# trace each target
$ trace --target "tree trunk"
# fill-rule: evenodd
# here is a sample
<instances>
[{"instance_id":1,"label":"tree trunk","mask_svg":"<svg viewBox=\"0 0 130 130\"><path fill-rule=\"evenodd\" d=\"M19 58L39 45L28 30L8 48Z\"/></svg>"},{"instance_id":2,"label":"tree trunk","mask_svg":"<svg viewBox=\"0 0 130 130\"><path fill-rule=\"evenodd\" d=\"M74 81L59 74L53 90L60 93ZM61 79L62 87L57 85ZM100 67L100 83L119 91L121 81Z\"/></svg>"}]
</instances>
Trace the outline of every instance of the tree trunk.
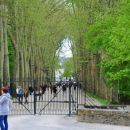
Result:
<instances>
[{"instance_id":1,"label":"tree trunk","mask_svg":"<svg viewBox=\"0 0 130 130\"><path fill-rule=\"evenodd\" d=\"M4 52L4 36L3 38L4 34L3 29L4 28L3 21L3 5L0 5L0 13L1 11L0 16L0 35L1 33L0 38L0 81L1 79L0 84L0 89L1 91L1 87L3 84L2 85L3 77L3 66Z\"/></svg>"},{"instance_id":2,"label":"tree trunk","mask_svg":"<svg viewBox=\"0 0 130 130\"><path fill-rule=\"evenodd\" d=\"M4 43L4 54L3 69L3 78L4 86L7 86L9 81L8 80L10 79L9 68L9 60L8 49L8 45L7 30L7 16L6 18L7 12L7 6L4 5L4 8L5 16L3 21L4 25L3 23L4 27L3 25L4 29L3 27L4 41L3 39Z\"/></svg>"}]
</instances>

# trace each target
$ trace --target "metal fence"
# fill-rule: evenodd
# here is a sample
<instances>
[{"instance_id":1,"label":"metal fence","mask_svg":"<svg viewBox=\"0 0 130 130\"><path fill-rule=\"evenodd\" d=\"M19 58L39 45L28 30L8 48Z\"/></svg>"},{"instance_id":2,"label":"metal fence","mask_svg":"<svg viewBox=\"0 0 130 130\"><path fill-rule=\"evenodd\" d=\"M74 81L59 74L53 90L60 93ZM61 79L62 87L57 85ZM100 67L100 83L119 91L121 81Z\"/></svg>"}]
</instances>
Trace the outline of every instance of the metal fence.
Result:
<instances>
[{"instance_id":1,"label":"metal fence","mask_svg":"<svg viewBox=\"0 0 130 130\"><path fill-rule=\"evenodd\" d=\"M21 81L17 80L15 81L7 83L9 84L9 91L12 96L12 103L10 113L10 115L23 115L32 114L30 115L39 114L58 115L68 115L77 114L78 106L85 103L85 99L83 82L74 82L70 81L64 82L57 82L51 81L47 83L43 81L33 80L23 80ZM20 92L21 89L21 94Z\"/></svg>"}]
</instances>

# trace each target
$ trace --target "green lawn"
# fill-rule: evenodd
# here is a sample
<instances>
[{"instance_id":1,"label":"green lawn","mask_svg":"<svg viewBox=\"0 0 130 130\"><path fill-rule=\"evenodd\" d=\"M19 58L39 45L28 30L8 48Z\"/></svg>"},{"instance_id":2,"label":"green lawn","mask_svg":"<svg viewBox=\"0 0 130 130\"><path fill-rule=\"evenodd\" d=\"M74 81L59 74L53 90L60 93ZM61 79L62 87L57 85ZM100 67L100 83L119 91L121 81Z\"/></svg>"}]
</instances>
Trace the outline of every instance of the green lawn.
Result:
<instances>
[{"instance_id":1,"label":"green lawn","mask_svg":"<svg viewBox=\"0 0 130 130\"><path fill-rule=\"evenodd\" d=\"M86 94L94 98L100 103L103 105L108 105L109 104L108 100L107 100L96 95L93 95L92 93L88 93Z\"/></svg>"}]
</instances>

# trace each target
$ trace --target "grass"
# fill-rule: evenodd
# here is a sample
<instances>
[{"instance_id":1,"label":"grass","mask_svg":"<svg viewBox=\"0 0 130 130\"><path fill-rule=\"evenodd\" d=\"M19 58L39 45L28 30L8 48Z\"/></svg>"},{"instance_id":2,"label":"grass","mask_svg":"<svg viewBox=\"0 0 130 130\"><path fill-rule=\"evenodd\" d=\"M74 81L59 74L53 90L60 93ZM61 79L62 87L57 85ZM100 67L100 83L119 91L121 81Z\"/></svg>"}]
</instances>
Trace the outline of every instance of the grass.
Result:
<instances>
[{"instance_id":1,"label":"grass","mask_svg":"<svg viewBox=\"0 0 130 130\"><path fill-rule=\"evenodd\" d=\"M108 105L109 103L109 101L105 99L91 93L88 93L86 94L94 98L100 103L102 104L100 105Z\"/></svg>"}]
</instances>

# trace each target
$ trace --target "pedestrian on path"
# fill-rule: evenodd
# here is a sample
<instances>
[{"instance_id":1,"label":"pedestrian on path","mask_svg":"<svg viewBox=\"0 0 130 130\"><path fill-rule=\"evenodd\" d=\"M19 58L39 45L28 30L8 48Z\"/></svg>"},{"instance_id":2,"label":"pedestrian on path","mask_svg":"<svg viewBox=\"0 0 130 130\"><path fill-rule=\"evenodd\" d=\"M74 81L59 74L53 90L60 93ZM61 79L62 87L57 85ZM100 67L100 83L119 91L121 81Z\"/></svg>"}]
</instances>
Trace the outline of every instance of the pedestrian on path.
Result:
<instances>
[{"instance_id":1,"label":"pedestrian on path","mask_svg":"<svg viewBox=\"0 0 130 130\"><path fill-rule=\"evenodd\" d=\"M22 104L23 102L24 91L22 87L20 86L19 85L18 96L19 104Z\"/></svg>"},{"instance_id":2,"label":"pedestrian on path","mask_svg":"<svg viewBox=\"0 0 130 130\"><path fill-rule=\"evenodd\" d=\"M24 92L25 104L28 104L28 99L29 93L27 89L26 88Z\"/></svg>"},{"instance_id":3,"label":"pedestrian on path","mask_svg":"<svg viewBox=\"0 0 130 130\"><path fill-rule=\"evenodd\" d=\"M8 117L10 102L10 94L8 92L8 87L2 87L2 95L0 97L0 124L1 130L8 130Z\"/></svg>"}]
</instances>

